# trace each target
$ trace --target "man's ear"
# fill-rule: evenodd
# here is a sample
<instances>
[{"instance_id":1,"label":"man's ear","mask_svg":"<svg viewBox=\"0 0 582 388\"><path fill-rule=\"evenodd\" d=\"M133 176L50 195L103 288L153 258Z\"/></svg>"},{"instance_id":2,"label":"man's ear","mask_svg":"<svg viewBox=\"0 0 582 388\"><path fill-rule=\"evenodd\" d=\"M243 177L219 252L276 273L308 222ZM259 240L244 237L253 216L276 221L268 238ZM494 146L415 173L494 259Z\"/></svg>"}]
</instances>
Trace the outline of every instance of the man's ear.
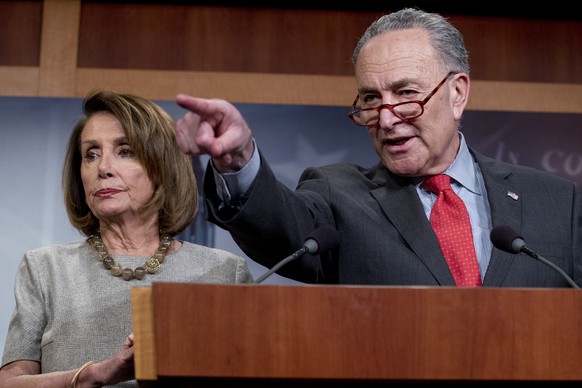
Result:
<instances>
[{"instance_id":1,"label":"man's ear","mask_svg":"<svg viewBox=\"0 0 582 388\"><path fill-rule=\"evenodd\" d=\"M450 92L451 100L451 105L453 109L453 113L456 120L460 120L468 101L469 92L470 88L470 80L467 74L463 73L459 73L454 75L454 77L451 83L451 94Z\"/></svg>"}]
</instances>

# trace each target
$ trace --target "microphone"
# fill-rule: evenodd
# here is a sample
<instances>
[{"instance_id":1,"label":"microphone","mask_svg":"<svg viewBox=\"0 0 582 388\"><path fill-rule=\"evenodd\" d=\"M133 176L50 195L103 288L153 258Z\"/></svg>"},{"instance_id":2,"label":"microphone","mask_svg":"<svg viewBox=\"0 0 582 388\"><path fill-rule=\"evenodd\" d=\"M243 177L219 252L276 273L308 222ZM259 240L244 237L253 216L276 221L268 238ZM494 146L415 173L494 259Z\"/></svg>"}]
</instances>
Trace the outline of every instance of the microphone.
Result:
<instances>
[{"instance_id":1,"label":"microphone","mask_svg":"<svg viewBox=\"0 0 582 388\"><path fill-rule=\"evenodd\" d=\"M284 259L279 262L273 267L262 275L255 282L259 284L289 262L297 259L308 253L313 255L322 253L337 246L339 243L339 234L334 228L324 225L311 232L306 238L302 247Z\"/></svg>"},{"instance_id":2,"label":"microphone","mask_svg":"<svg viewBox=\"0 0 582 388\"><path fill-rule=\"evenodd\" d=\"M494 227L490 234L490 238L494 246L499 249L509 253L518 253L522 252L547 265L556 271L574 288L580 288L562 269L550 261L542 257L526 246L524 239L515 230L508 226L504 225L500 226Z\"/></svg>"}]
</instances>

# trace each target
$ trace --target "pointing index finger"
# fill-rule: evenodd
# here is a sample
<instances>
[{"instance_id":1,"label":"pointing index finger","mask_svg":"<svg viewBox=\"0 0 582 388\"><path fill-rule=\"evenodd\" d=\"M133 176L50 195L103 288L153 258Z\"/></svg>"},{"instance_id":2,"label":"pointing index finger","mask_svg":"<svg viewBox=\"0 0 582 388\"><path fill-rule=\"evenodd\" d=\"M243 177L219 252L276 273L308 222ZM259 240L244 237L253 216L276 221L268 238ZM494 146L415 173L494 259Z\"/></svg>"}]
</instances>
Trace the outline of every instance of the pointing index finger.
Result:
<instances>
[{"instance_id":1,"label":"pointing index finger","mask_svg":"<svg viewBox=\"0 0 582 388\"><path fill-rule=\"evenodd\" d=\"M216 116L216 114L224 114L223 109L221 109L221 104L212 103L206 99L193 97L185 94L178 94L176 98L177 104L183 108L188 110L204 118L211 116Z\"/></svg>"}]
</instances>

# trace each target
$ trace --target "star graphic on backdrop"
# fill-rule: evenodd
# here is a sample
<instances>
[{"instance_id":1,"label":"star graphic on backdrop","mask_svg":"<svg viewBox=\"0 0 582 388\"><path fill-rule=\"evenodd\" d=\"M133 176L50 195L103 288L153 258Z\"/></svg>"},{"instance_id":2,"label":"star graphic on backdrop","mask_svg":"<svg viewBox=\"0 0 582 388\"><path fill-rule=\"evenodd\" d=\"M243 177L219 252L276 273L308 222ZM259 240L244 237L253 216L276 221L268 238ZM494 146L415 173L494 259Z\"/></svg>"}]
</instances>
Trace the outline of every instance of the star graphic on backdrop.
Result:
<instances>
[{"instance_id":1,"label":"star graphic on backdrop","mask_svg":"<svg viewBox=\"0 0 582 388\"><path fill-rule=\"evenodd\" d=\"M318 152L302 135L299 135L297 141L297 159L279 163L272 163L272 169L281 182L291 188L295 188L299 177L301 173L306 167L313 166L322 166L343 161L347 157L348 153L347 149L336 150L332 152L322 153Z\"/></svg>"}]
</instances>

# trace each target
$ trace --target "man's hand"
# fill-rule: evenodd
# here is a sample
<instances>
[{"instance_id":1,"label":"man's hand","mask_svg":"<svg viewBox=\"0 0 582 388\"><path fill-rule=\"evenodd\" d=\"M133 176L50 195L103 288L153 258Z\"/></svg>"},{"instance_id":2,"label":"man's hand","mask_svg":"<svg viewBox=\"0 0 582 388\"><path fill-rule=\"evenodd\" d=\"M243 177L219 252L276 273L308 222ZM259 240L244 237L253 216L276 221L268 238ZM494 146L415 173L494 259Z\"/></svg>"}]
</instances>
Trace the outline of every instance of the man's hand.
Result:
<instances>
[{"instance_id":1,"label":"man's hand","mask_svg":"<svg viewBox=\"0 0 582 388\"><path fill-rule=\"evenodd\" d=\"M254 150L251 131L241 114L234 106L225 100L215 99L202 99L180 94L176 98L177 104L189 111L177 122L176 135L178 145L184 153L196 155L207 154L212 158L215 168L222 173L238 171L244 167L251 158Z\"/></svg>"}]
</instances>

